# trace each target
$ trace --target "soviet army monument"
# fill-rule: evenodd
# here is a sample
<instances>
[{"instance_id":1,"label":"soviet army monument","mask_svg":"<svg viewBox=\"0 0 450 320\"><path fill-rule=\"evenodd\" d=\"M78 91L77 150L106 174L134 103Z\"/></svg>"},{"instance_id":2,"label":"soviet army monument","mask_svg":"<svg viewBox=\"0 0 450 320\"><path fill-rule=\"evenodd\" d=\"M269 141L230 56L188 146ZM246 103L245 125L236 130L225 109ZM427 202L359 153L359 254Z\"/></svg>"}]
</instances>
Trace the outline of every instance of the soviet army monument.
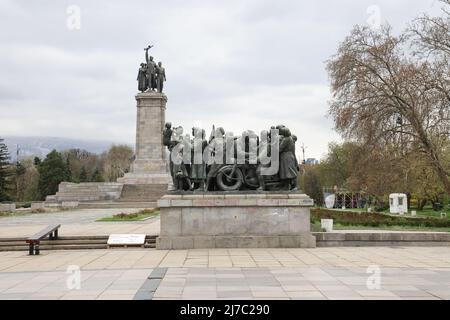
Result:
<instances>
[{"instance_id":1,"label":"soviet army monument","mask_svg":"<svg viewBox=\"0 0 450 320\"><path fill-rule=\"evenodd\" d=\"M131 172L126 173L124 177L118 179L118 182L124 184L124 188L123 193L131 193L131 197L136 197L136 192L152 198L147 200L153 200L165 193L171 180L168 172L165 148L162 143L162 133L165 122L165 114L167 98L163 91L163 84L166 79L165 71L160 61L157 65L153 60L153 56L149 56L148 51L153 46L148 46L145 50L146 63L141 63L137 77L139 93L136 95L137 107L136 130L136 139L134 160L131 166Z\"/></svg>"},{"instance_id":2,"label":"soviet army monument","mask_svg":"<svg viewBox=\"0 0 450 320\"><path fill-rule=\"evenodd\" d=\"M166 79L165 72L161 62L157 64L153 61L153 57L148 55L148 50L153 46L149 46L145 49L146 63L141 63L138 74L138 88L141 92L136 95L137 107L136 132L135 157L131 168L131 172L118 179L118 182L134 185L149 185L158 188L163 192L167 190L170 179L167 169L166 151L162 143L162 134L165 122L165 114L167 99L166 95L162 92L163 88L163 84Z\"/></svg>"},{"instance_id":3,"label":"soviet army monument","mask_svg":"<svg viewBox=\"0 0 450 320\"><path fill-rule=\"evenodd\" d=\"M180 126L174 126L165 120L167 98L163 91L166 74L161 62L155 63L149 53L152 45L145 49L145 63L141 63L137 78L138 85L136 131L136 148L131 170L115 183L94 183L76 184L62 183L57 194L49 199L53 201L82 200L82 196L89 196L89 200L95 200L94 195L101 200L122 200L129 197L159 202L161 222L160 233L156 245L158 249L218 248L243 247L256 248L277 247L315 247L315 238L310 231L310 208L314 203L309 197L298 190L297 179L299 168L295 151L296 136L284 125L273 126L258 134L248 128L237 136L221 127L213 127L207 139L205 128L193 128L187 132ZM171 157L166 159L166 147Z\"/></svg>"},{"instance_id":4,"label":"soviet army monument","mask_svg":"<svg viewBox=\"0 0 450 320\"><path fill-rule=\"evenodd\" d=\"M105 183L76 183L62 182L59 186L56 195L46 197L46 204L54 206L76 206L81 203L102 202L106 201L139 202L143 204L157 200L166 193L171 178L168 172L168 165L165 148L162 142L162 134L165 121L165 114L167 98L163 91L164 83L166 79L165 70L161 62L155 63L149 53L152 46L148 46L145 50L145 57L146 63L141 63L137 77L139 93L135 96L137 104L135 152L131 170L115 182Z\"/></svg>"}]
</instances>

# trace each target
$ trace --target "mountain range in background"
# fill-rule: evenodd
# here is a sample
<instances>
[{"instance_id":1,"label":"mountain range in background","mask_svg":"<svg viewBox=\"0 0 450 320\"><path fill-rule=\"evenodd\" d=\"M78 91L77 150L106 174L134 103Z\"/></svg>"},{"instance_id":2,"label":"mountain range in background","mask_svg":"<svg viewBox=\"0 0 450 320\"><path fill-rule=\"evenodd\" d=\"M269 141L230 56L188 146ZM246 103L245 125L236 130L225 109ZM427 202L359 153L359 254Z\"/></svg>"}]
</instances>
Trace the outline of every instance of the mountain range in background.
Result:
<instances>
[{"instance_id":1,"label":"mountain range in background","mask_svg":"<svg viewBox=\"0 0 450 320\"><path fill-rule=\"evenodd\" d=\"M61 151L71 149L83 149L92 153L99 154L109 149L113 144L125 144L123 143L117 143L109 141L93 140L84 140L55 137L33 137L25 136L21 137L17 136L2 136L4 142L7 146L11 157L11 161L16 161L17 157L17 146L19 146L19 159L38 156L42 159L53 150Z\"/></svg>"}]
</instances>

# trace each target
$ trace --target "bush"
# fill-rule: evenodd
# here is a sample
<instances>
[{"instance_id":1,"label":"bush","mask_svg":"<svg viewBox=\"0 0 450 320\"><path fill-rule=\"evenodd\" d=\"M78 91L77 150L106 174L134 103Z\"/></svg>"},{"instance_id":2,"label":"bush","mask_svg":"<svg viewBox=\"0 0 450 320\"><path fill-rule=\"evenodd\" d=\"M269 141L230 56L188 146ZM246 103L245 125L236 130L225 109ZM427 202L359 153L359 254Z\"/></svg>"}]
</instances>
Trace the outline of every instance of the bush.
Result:
<instances>
[{"instance_id":1,"label":"bush","mask_svg":"<svg viewBox=\"0 0 450 320\"><path fill-rule=\"evenodd\" d=\"M320 209L311 209L311 221L313 223L322 219L333 219L334 223L346 226L366 226L370 227L391 226L427 227L431 227L446 228L450 227L450 219L447 218L443 219L432 217L415 217L395 216L379 213L356 212L342 211L338 211L320 208Z\"/></svg>"},{"instance_id":2,"label":"bush","mask_svg":"<svg viewBox=\"0 0 450 320\"><path fill-rule=\"evenodd\" d=\"M16 208L31 208L31 202L22 202L20 203L16 203Z\"/></svg>"},{"instance_id":3,"label":"bush","mask_svg":"<svg viewBox=\"0 0 450 320\"><path fill-rule=\"evenodd\" d=\"M159 209L144 209L134 213L121 213L113 215L114 218L127 219L131 219L136 218L143 215L155 214L158 210Z\"/></svg>"},{"instance_id":4,"label":"bush","mask_svg":"<svg viewBox=\"0 0 450 320\"><path fill-rule=\"evenodd\" d=\"M382 202L378 204L374 208L376 212L380 212L387 211L389 209L389 205L385 204L387 203Z\"/></svg>"}]
</instances>

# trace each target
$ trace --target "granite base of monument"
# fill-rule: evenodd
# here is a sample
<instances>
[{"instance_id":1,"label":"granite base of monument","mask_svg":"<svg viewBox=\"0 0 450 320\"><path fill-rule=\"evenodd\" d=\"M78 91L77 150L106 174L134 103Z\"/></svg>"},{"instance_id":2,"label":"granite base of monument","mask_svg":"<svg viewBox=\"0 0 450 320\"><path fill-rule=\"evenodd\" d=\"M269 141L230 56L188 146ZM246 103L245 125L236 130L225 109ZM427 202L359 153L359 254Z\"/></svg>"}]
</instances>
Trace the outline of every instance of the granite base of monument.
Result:
<instances>
[{"instance_id":1,"label":"granite base of monument","mask_svg":"<svg viewBox=\"0 0 450 320\"><path fill-rule=\"evenodd\" d=\"M137 107L136 132L136 141L135 158L131 166L131 171L127 173L116 181L128 185L158 185L163 192L167 191L168 184L172 181L171 177L168 171L168 166L166 158L166 148L162 143L162 134L165 122L165 114L167 98L163 93L149 92L140 93L136 95Z\"/></svg>"},{"instance_id":2,"label":"granite base of monument","mask_svg":"<svg viewBox=\"0 0 450 320\"><path fill-rule=\"evenodd\" d=\"M310 208L314 201L304 194L298 193L240 193L232 194L221 192L207 193L167 194L157 202L160 209L161 226L160 235L156 241L156 249L225 248L312 248L316 246L315 238L310 231Z\"/></svg>"}]
</instances>

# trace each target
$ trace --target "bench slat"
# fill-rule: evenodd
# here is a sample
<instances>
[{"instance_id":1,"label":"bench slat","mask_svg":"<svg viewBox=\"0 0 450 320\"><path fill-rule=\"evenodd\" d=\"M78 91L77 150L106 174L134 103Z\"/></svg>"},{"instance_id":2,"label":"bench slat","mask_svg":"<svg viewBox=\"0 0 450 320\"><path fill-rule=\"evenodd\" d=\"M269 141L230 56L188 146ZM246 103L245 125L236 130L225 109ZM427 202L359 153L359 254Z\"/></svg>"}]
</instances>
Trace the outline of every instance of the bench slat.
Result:
<instances>
[{"instance_id":1,"label":"bench slat","mask_svg":"<svg viewBox=\"0 0 450 320\"><path fill-rule=\"evenodd\" d=\"M26 242L28 243L31 242L38 241L44 238L52 232L58 229L61 225L59 224L55 225L51 225L47 227L39 232L28 238Z\"/></svg>"}]
</instances>

